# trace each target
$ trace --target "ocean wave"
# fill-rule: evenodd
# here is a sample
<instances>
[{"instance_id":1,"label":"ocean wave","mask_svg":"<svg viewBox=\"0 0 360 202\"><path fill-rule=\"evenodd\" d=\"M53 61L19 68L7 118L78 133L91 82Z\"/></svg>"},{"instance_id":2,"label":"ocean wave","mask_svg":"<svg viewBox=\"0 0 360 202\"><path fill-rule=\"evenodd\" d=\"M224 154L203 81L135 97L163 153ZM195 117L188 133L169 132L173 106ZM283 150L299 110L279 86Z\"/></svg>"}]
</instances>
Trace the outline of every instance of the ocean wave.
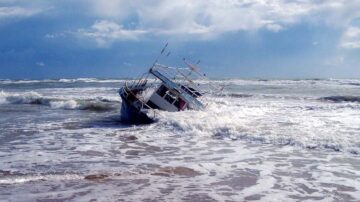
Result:
<instances>
[{"instance_id":1,"label":"ocean wave","mask_svg":"<svg viewBox=\"0 0 360 202\"><path fill-rule=\"evenodd\" d=\"M360 96L329 96L327 97L323 97L319 99L321 100L335 102L337 103L342 102L360 102Z\"/></svg>"},{"instance_id":2,"label":"ocean wave","mask_svg":"<svg viewBox=\"0 0 360 202\"><path fill-rule=\"evenodd\" d=\"M231 85L289 85L310 84L336 84L347 85L360 86L360 80L356 79L280 79L276 80L268 79L207 79L205 80L193 80L197 83L202 84L210 84L208 83ZM62 78L58 79L53 79L33 80L29 79L19 80L4 79L0 79L0 84L23 83L32 83L53 82L68 83L79 82L83 82L87 83L91 82L102 83L121 82L130 81L134 81L133 79L117 78L110 79L92 78Z\"/></svg>"},{"instance_id":3,"label":"ocean wave","mask_svg":"<svg viewBox=\"0 0 360 202\"><path fill-rule=\"evenodd\" d=\"M8 93L1 91L0 94L0 104L6 104L4 103L13 104L28 104L41 105L48 106L55 109L76 109L81 110L102 111L106 111L116 109L119 101L116 101L100 97L93 99L62 99L44 96L36 92L29 92L20 94L16 93Z\"/></svg>"},{"instance_id":4,"label":"ocean wave","mask_svg":"<svg viewBox=\"0 0 360 202\"><path fill-rule=\"evenodd\" d=\"M65 101L54 101L50 102L50 107L54 108L65 109L77 109L79 106L78 102L77 102L74 100L67 100Z\"/></svg>"},{"instance_id":5,"label":"ocean wave","mask_svg":"<svg viewBox=\"0 0 360 202\"><path fill-rule=\"evenodd\" d=\"M117 109L117 106L109 105L111 104L95 101L89 101L91 102L86 102L80 103L79 107L77 109L83 110L100 111L107 111Z\"/></svg>"},{"instance_id":6,"label":"ocean wave","mask_svg":"<svg viewBox=\"0 0 360 202\"><path fill-rule=\"evenodd\" d=\"M359 86L360 86L360 80L358 79L330 79L330 81L335 82L341 85Z\"/></svg>"},{"instance_id":7,"label":"ocean wave","mask_svg":"<svg viewBox=\"0 0 360 202\"><path fill-rule=\"evenodd\" d=\"M121 82L121 83L126 81L130 81L131 80L119 79L105 79L89 78L79 78L75 79L62 79L56 80L57 82L70 83L80 82L87 83L112 83Z\"/></svg>"},{"instance_id":8,"label":"ocean wave","mask_svg":"<svg viewBox=\"0 0 360 202\"><path fill-rule=\"evenodd\" d=\"M51 100L50 98L43 97L43 96L36 92L29 92L21 94L9 93L2 92L1 96L7 103L16 104L34 104L45 105L49 105Z\"/></svg>"},{"instance_id":9,"label":"ocean wave","mask_svg":"<svg viewBox=\"0 0 360 202\"><path fill-rule=\"evenodd\" d=\"M255 94L237 93L226 93L226 92L222 94L213 94L214 97L221 97L240 98L249 98L251 97L257 99L255 98L264 99L272 99L289 100L310 100L314 99L314 98L306 96L295 95L291 95L273 94Z\"/></svg>"},{"instance_id":10,"label":"ocean wave","mask_svg":"<svg viewBox=\"0 0 360 202\"><path fill-rule=\"evenodd\" d=\"M126 81L131 81L133 80L121 79L106 79L88 78L79 78L75 79L54 79L34 80L0 80L0 84L22 84L41 83L123 83Z\"/></svg>"},{"instance_id":11,"label":"ocean wave","mask_svg":"<svg viewBox=\"0 0 360 202\"><path fill-rule=\"evenodd\" d=\"M1 91L0 92L0 104L8 103L7 102L6 98L7 94L5 92Z\"/></svg>"},{"instance_id":12,"label":"ocean wave","mask_svg":"<svg viewBox=\"0 0 360 202\"><path fill-rule=\"evenodd\" d=\"M270 80L264 79L217 79L215 80L196 80L195 82L203 85L208 84L213 84L223 86L230 86L253 86L273 88L281 88L285 87L296 88L299 86L312 87L326 87L347 86L352 87L356 86L360 86L360 80L356 79L282 79L276 80L268 79Z\"/></svg>"},{"instance_id":13,"label":"ocean wave","mask_svg":"<svg viewBox=\"0 0 360 202\"><path fill-rule=\"evenodd\" d=\"M345 82L347 83L343 83L343 85L358 86L360 86L360 82Z\"/></svg>"},{"instance_id":14,"label":"ocean wave","mask_svg":"<svg viewBox=\"0 0 360 202\"><path fill-rule=\"evenodd\" d=\"M57 80L53 80L47 79L45 80L0 80L0 84L24 84L39 83L53 82L57 82Z\"/></svg>"},{"instance_id":15,"label":"ocean wave","mask_svg":"<svg viewBox=\"0 0 360 202\"><path fill-rule=\"evenodd\" d=\"M243 140L248 142L264 144L289 145L309 149L326 149L336 151L343 151L356 154L360 152L360 141L353 141L358 139L359 129L359 120L349 118L349 114L355 110L351 108L331 108L324 110L315 108L315 110L307 110L306 105L294 108L291 104L287 105L288 102L284 101L272 104L260 105L256 103L244 103L241 105L236 105L237 101L232 102L224 98L224 102L211 102L204 111L188 111L172 113L159 111L157 114L159 127L167 127L171 132L192 135L197 135L210 136L217 139ZM337 115L332 119L324 119L329 113Z\"/></svg>"},{"instance_id":16,"label":"ocean wave","mask_svg":"<svg viewBox=\"0 0 360 202\"><path fill-rule=\"evenodd\" d=\"M236 98L246 98L254 96L249 94L235 93L229 93L227 94L223 94L226 96ZM220 94L217 96L222 96L224 95L220 95Z\"/></svg>"}]
</instances>

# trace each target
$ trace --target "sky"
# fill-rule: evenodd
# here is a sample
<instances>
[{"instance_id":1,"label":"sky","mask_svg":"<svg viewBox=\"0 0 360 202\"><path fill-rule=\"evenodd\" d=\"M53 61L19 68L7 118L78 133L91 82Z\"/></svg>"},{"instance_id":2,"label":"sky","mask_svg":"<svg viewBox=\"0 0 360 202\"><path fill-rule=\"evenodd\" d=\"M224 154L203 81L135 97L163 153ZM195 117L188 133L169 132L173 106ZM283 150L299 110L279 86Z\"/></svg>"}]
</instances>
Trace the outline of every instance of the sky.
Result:
<instances>
[{"instance_id":1,"label":"sky","mask_svg":"<svg viewBox=\"0 0 360 202\"><path fill-rule=\"evenodd\" d=\"M170 51L170 55L161 57L159 62L173 66L183 66L183 57L194 63L200 59L199 68L213 78L360 78L360 0L177 0L60 0L0 0L0 79L33 79L94 77L99 78L118 78L135 77L147 71L159 54L165 43L169 43L166 54Z\"/></svg>"}]
</instances>

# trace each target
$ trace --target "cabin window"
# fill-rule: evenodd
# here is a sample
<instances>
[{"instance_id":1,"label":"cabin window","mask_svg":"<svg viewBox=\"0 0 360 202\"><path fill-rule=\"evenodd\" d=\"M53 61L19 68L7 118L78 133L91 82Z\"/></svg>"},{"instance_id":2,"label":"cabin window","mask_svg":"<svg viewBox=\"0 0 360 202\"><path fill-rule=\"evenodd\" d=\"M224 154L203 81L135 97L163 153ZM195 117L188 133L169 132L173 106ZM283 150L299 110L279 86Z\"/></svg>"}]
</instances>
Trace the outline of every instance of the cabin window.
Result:
<instances>
[{"instance_id":1,"label":"cabin window","mask_svg":"<svg viewBox=\"0 0 360 202\"><path fill-rule=\"evenodd\" d=\"M162 85L158 88L157 93L157 94L165 99L165 100L179 109L183 108L181 106L183 101L175 94L169 90L168 89L168 88L163 85Z\"/></svg>"},{"instance_id":2,"label":"cabin window","mask_svg":"<svg viewBox=\"0 0 360 202\"><path fill-rule=\"evenodd\" d=\"M200 93L195 89L189 86L186 86L182 85L181 87L182 89L193 97L196 98L202 95L201 93Z\"/></svg>"},{"instance_id":3,"label":"cabin window","mask_svg":"<svg viewBox=\"0 0 360 202\"><path fill-rule=\"evenodd\" d=\"M168 101L169 103L174 104L172 103L176 100L176 96L172 95L173 94L169 91L167 91L165 97L164 95L164 99Z\"/></svg>"},{"instance_id":4,"label":"cabin window","mask_svg":"<svg viewBox=\"0 0 360 202\"><path fill-rule=\"evenodd\" d=\"M162 85L158 88L157 93L158 95L162 97L163 97L168 89L163 85Z\"/></svg>"},{"instance_id":5,"label":"cabin window","mask_svg":"<svg viewBox=\"0 0 360 202\"><path fill-rule=\"evenodd\" d=\"M180 109L180 100L179 102L180 98L179 98L175 100L174 105L176 107L179 109Z\"/></svg>"}]
</instances>

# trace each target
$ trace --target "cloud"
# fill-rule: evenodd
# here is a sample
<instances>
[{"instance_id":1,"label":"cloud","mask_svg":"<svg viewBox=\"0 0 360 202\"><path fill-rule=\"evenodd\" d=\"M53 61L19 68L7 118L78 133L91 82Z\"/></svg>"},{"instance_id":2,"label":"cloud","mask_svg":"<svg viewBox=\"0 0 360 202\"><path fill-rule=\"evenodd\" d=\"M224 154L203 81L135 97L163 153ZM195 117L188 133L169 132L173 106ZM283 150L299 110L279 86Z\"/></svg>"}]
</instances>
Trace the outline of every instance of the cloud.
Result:
<instances>
[{"instance_id":1,"label":"cloud","mask_svg":"<svg viewBox=\"0 0 360 202\"><path fill-rule=\"evenodd\" d=\"M308 16L308 20L311 21L316 21L325 22L328 26L337 27L346 27L351 24L351 21L355 19L360 17L360 12L359 14L360 6L360 0L354 0L350 1L346 0L325 0L327 1L323 1L319 4L315 5L312 13Z\"/></svg>"},{"instance_id":2,"label":"cloud","mask_svg":"<svg viewBox=\"0 0 360 202\"><path fill-rule=\"evenodd\" d=\"M135 15L139 26L143 29L148 29L158 33L169 34L188 34L215 35L227 32L246 30L257 30L263 28L276 32L281 30L284 25L296 23L300 17L309 13L313 9L313 5L307 1L297 1L293 3L285 1L273 0L269 1L257 0L252 1L246 0L241 1L235 0L199 0L195 1L189 0L178 1L166 0L153 0L144 2L140 0L129 1L117 0L110 0L106 1L92 0L94 9L99 16L109 18L116 20L129 20L123 16Z\"/></svg>"},{"instance_id":3,"label":"cloud","mask_svg":"<svg viewBox=\"0 0 360 202\"><path fill-rule=\"evenodd\" d=\"M281 25L277 24L269 24L265 27L269 30L275 32L281 31L283 28Z\"/></svg>"},{"instance_id":4,"label":"cloud","mask_svg":"<svg viewBox=\"0 0 360 202\"><path fill-rule=\"evenodd\" d=\"M45 36L44 37L49 39L53 39L57 38L64 37L71 32L63 32L61 33L57 33L53 34L51 33L45 34Z\"/></svg>"},{"instance_id":5,"label":"cloud","mask_svg":"<svg viewBox=\"0 0 360 202\"><path fill-rule=\"evenodd\" d=\"M107 1L99 0L90 0L85 2L91 6L90 10L96 15L103 18L122 19L127 17L134 8L132 8L132 4L134 4L130 1L124 0L105 0Z\"/></svg>"},{"instance_id":6,"label":"cloud","mask_svg":"<svg viewBox=\"0 0 360 202\"><path fill-rule=\"evenodd\" d=\"M42 11L39 9L28 8L18 7L0 7L0 19L14 17L27 17L32 16Z\"/></svg>"},{"instance_id":7,"label":"cloud","mask_svg":"<svg viewBox=\"0 0 360 202\"><path fill-rule=\"evenodd\" d=\"M359 16L360 0L355 0L350 2L345 0L322 0L318 1L306 0L298 0L294 1L282 0L214 0L210 1L206 0L184 0L180 1L166 0L148 0L150 1L136 0L129 1L121 0L91 0L90 6L93 14L101 19L111 20L120 25L125 25L129 23L133 23L137 29L147 31L148 33L166 35L178 35L194 37L198 39L204 39L215 37L227 32L252 31L263 29L273 32L279 32L294 24L305 21L318 23L319 22L324 22L331 26L347 26L351 20Z\"/></svg>"},{"instance_id":8,"label":"cloud","mask_svg":"<svg viewBox=\"0 0 360 202\"><path fill-rule=\"evenodd\" d=\"M41 67L45 66L45 63L40 61L41 62L36 62L36 65Z\"/></svg>"},{"instance_id":9,"label":"cloud","mask_svg":"<svg viewBox=\"0 0 360 202\"><path fill-rule=\"evenodd\" d=\"M360 28L358 27L350 26L344 33L341 39L340 45L342 48L349 49L359 49L360 47Z\"/></svg>"},{"instance_id":10,"label":"cloud","mask_svg":"<svg viewBox=\"0 0 360 202\"><path fill-rule=\"evenodd\" d=\"M5 7L0 11L0 15L32 15L37 10L25 8L48 7L63 13L71 7L80 7L79 16L94 20L92 25L74 31L80 36L93 39L101 46L107 46L115 41L136 40L153 36L170 36L200 40L216 38L225 33L248 32L255 32L261 30L273 32L281 32L298 23L305 23L324 24L330 27L346 31L353 19L360 18L360 0L287 0L191 0L183 0L179 1L167 0L79 0L75 1L65 0L60 2L40 0L33 3L23 0L5 0L9 2L23 2L16 7ZM50 38L57 37L56 33L46 37Z\"/></svg>"},{"instance_id":11,"label":"cloud","mask_svg":"<svg viewBox=\"0 0 360 202\"><path fill-rule=\"evenodd\" d=\"M196 39L209 39L214 38L224 33L243 31L255 31L260 29L264 29L273 32L278 32L284 29L289 25L298 22L300 17L310 12L312 8L312 4L306 1L298 1L295 3L288 3L287 1L271 0L270 1L258 0L251 1L247 0L214 0L210 1L204 0L199 0L195 1L189 0L178 1L168 0L151 0L147 1L137 0L130 1L120 0L91 0L90 3L92 14L99 18L90 28L77 30L81 35L95 39L100 46L107 46L112 42L118 40L133 40L143 36L152 35L178 36Z\"/></svg>"},{"instance_id":12,"label":"cloud","mask_svg":"<svg viewBox=\"0 0 360 202\"><path fill-rule=\"evenodd\" d=\"M135 30L125 29L123 26L116 23L112 21L102 20L101 21L97 21L92 25L90 29L79 29L78 31L78 35L90 38L95 39L98 45L102 47L106 47L110 45L113 41L118 40L123 40L121 41L130 40L137 40L139 36L145 34L146 32L147 31L139 30Z\"/></svg>"}]
</instances>

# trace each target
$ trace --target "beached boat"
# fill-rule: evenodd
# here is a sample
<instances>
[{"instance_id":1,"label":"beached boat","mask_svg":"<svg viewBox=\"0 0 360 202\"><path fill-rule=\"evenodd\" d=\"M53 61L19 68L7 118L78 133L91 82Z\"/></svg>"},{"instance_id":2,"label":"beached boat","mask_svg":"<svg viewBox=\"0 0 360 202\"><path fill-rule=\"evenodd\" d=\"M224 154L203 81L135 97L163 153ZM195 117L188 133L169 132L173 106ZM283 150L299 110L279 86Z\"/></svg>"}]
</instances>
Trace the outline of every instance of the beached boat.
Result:
<instances>
[{"instance_id":1,"label":"beached boat","mask_svg":"<svg viewBox=\"0 0 360 202\"><path fill-rule=\"evenodd\" d=\"M201 73L197 66L199 62L195 65L188 62L183 58L185 67L173 67L160 64L157 62L159 58L164 52L167 46L167 43L161 52L161 53L147 72L138 79L126 83L119 90L119 94L122 98L121 115L122 122L137 123L152 123L156 118L156 110L162 110L172 112L187 110L201 110L205 108L205 104L201 100L204 94L212 92L214 89L208 82L204 85L200 85L201 81L208 80L205 74Z\"/></svg>"},{"instance_id":2,"label":"beached boat","mask_svg":"<svg viewBox=\"0 0 360 202\"><path fill-rule=\"evenodd\" d=\"M146 73L138 79L131 82L132 83L126 82L124 86L120 88L119 93L122 99L121 114L122 121L133 123L150 123L154 121L156 117L156 110L162 110L172 112L181 111L189 109L195 110L199 110L203 109L205 105L199 99L205 92L199 89L200 84L195 82L196 79L204 79L205 75L199 72L198 68L184 60L187 67L173 67L160 64L155 62L148 72Z\"/></svg>"}]
</instances>

